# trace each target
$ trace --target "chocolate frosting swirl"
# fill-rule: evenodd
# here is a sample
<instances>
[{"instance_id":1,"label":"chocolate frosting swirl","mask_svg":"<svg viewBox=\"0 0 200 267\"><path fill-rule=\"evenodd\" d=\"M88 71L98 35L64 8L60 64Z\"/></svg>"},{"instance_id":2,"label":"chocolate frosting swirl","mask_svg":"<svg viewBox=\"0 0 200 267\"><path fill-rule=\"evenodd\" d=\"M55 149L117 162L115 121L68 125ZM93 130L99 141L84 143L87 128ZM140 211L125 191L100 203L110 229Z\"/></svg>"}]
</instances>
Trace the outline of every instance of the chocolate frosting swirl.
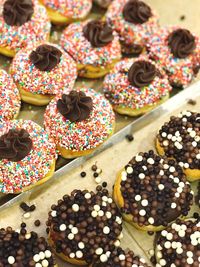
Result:
<instances>
[{"instance_id":1,"label":"chocolate frosting swirl","mask_svg":"<svg viewBox=\"0 0 200 267\"><path fill-rule=\"evenodd\" d=\"M0 137L0 160L4 159L8 159L10 161L16 162L21 160L27 156L31 150L32 148L32 141L27 131L23 129L10 129L8 132Z\"/></svg>"},{"instance_id":2,"label":"chocolate frosting swirl","mask_svg":"<svg viewBox=\"0 0 200 267\"><path fill-rule=\"evenodd\" d=\"M132 85L138 88L144 87L149 85L153 80L155 77L157 73L156 68L154 65L147 61L146 61L141 60L134 63L133 64L129 70L128 75L128 79L131 84Z\"/></svg>"},{"instance_id":3,"label":"chocolate frosting swirl","mask_svg":"<svg viewBox=\"0 0 200 267\"><path fill-rule=\"evenodd\" d=\"M90 42L93 47L103 47L112 42L113 38L114 38L113 34L112 29L107 23L99 20L93 20L86 24L83 29L83 34L86 39Z\"/></svg>"},{"instance_id":4,"label":"chocolate frosting swirl","mask_svg":"<svg viewBox=\"0 0 200 267\"><path fill-rule=\"evenodd\" d=\"M30 56L29 57L30 60L35 66L37 68L41 71L50 71L56 66L59 64L62 53L60 50L55 47L50 45L45 44L43 45L38 46L36 50L31 52Z\"/></svg>"},{"instance_id":5,"label":"chocolate frosting swirl","mask_svg":"<svg viewBox=\"0 0 200 267\"><path fill-rule=\"evenodd\" d=\"M123 11L123 16L125 20L131 23L138 24L142 24L148 21L148 19L152 16L152 12L150 7L145 3L143 1L135 0L129 0L125 5Z\"/></svg>"},{"instance_id":6,"label":"chocolate frosting swirl","mask_svg":"<svg viewBox=\"0 0 200 267\"><path fill-rule=\"evenodd\" d=\"M88 118L91 112L93 107L93 103L91 97L85 96L87 95L83 92L79 92L72 90L68 95L64 94L62 95L62 99L59 99L57 103L57 108L58 110L64 117L72 122L79 122L84 120Z\"/></svg>"},{"instance_id":7,"label":"chocolate frosting swirl","mask_svg":"<svg viewBox=\"0 0 200 267\"><path fill-rule=\"evenodd\" d=\"M31 19L32 16L34 11L32 0L6 0L3 7L3 17L5 21L8 25L15 26L20 26L22 25Z\"/></svg>"},{"instance_id":8,"label":"chocolate frosting swirl","mask_svg":"<svg viewBox=\"0 0 200 267\"><path fill-rule=\"evenodd\" d=\"M196 46L195 39L195 37L191 34L189 30L183 29L178 29L174 31L168 36L168 44L170 48L173 55L178 58L185 58L191 54L194 50Z\"/></svg>"}]
</instances>

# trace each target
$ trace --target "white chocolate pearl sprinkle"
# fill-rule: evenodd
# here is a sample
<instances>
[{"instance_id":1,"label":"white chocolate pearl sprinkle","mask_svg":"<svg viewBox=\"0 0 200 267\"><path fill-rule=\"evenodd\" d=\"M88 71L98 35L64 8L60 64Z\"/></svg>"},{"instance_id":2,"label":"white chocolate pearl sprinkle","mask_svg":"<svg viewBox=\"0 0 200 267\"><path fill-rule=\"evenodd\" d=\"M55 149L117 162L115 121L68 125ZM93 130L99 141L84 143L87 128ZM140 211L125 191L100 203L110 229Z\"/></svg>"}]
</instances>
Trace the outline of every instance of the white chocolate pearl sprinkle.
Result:
<instances>
[{"instance_id":1,"label":"white chocolate pearl sprinkle","mask_svg":"<svg viewBox=\"0 0 200 267\"><path fill-rule=\"evenodd\" d=\"M197 154L196 157L198 159L200 159L200 154Z\"/></svg>"},{"instance_id":2,"label":"white chocolate pearl sprinkle","mask_svg":"<svg viewBox=\"0 0 200 267\"><path fill-rule=\"evenodd\" d=\"M40 257L39 254L35 254L33 257L34 262L39 262L40 261Z\"/></svg>"},{"instance_id":3,"label":"white chocolate pearl sprinkle","mask_svg":"<svg viewBox=\"0 0 200 267\"><path fill-rule=\"evenodd\" d=\"M103 196L102 199L103 201L107 202L108 201L108 197L107 196Z\"/></svg>"},{"instance_id":4,"label":"white chocolate pearl sprinkle","mask_svg":"<svg viewBox=\"0 0 200 267\"><path fill-rule=\"evenodd\" d=\"M119 260L123 261L124 259L125 261L125 255L121 254L119 256Z\"/></svg>"},{"instance_id":5,"label":"white chocolate pearl sprinkle","mask_svg":"<svg viewBox=\"0 0 200 267\"><path fill-rule=\"evenodd\" d=\"M148 252L150 256L154 256L154 250L152 249L151 248Z\"/></svg>"},{"instance_id":6,"label":"white chocolate pearl sprinkle","mask_svg":"<svg viewBox=\"0 0 200 267\"><path fill-rule=\"evenodd\" d=\"M25 240L26 238L27 240L31 238L31 233L27 233L25 236Z\"/></svg>"},{"instance_id":7,"label":"white chocolate pearl sprinkle","mask_svg":"<svg viewBox=\"0 0 200 267\"><path fill-rule=\"evenodd\" d=\"M159 190L163 190L165 188L163 184L159 184L158 186Z\"/></svg>"},{"instance_id":8,"label":"white chocolate pearl sprinkle","mask_svg":"<svg viewBox=\"0 0 200 267\"><path fill-rule=\"evenodd\" d=\"M94 218L98 216L98 215L97 211L93 210L95 211L92 211L91 216Z\"/></svg>"},{"instance_id":9,"label":"white chocolate pearl sprinkle","mask_svg":"<svg viewBox=\"0 0 200 267\"><path fill-rule=\"evenodd\" d=\"M118 247L120 246L120 241L118 240L116 240L114 244L117 248Z\"/></svg>"},{"instance_id":10,"label":"white chocolate pearl sprinkle","mask_svg":"<svg viewBox=\"0 0 200 267\"><path fill-rule=\"evenodd\" d=\"M193 256L193 252L191 251L187 251L187 253L186 253L188 257L192 258Z\"/></svg>"},{"instance_id":11,"label":"white chocolate pearl sprinkle","mask_svg":"<svg viewBox=\"0 0 200 267\"><path fill-rule=\"evenodd\" d=\"M189 164L188 163L184 163L184 167L185 169L189 168Z\"/></svg>"},{"instance_id":12,"label":"white chocolate pearl sprinkle","mask_svg":"<svg viewBox=\"0 0 200 267\"><path fill-rule=\"evenodd\" d=\"M138 162L141 162L143 159L144 158L140 155L136 155L135 159L137 163Z\"/></svg>"},{"instance_id":13,"label":"white chocolate pearl sprinkle","mask_svg":"<svg viewBox=\"0 0 200 267\"><path fill-rule=\"evenodd\" d=\"M73 228L73 225L71 224L69 224L68 228L71 229Z\"/></svg>"},{"instance_id":14,"label":"white chocolate pearl sprinkle","mask_svg":"<svg viewBox=\"0 0 200 267\"><path fill-rule=\"evenodd\" d=\"M103 253L103 249L101 248L97 248L95 252L97 255L101 255Z\"/></svg>"},{"instance_id":15,"label":"white chocolate pearl sprinkle","mask_svg":"<svg viewBox=\"0 0 200 267\"><path fill-rule=\"evenodd\" d=\"M69 240L73 240L74 239L74 235L75 234L72 233L68 234L68 238Z\"/></svg>"},{"instance_id":16,"label":"white chocolate pearl sprinkle","mask_svg":"<svg viewBox=\"0 0 200 267\"><path fill-rule=\"evenodd\" d=\"M164 175L164 171L162 170L160 170L159 175L163 176Z\"/></svg>"},{"instance_id":17,"label":"white chocolate pearl sprinkle","mask_svg":"<svg viewBox=\"0 0 200 267\"><path fill-rule=\"evenodd\" d=\"M171 248L171 242L167 241L166 241L164 245L165 248L167 249Z\"/></svg>"},{"instance_id":18,"label":"white chocolate pearl sprinkle","mask_svg":"<svg viewBox=\"0 0 200 267\"><path fill-rule=\"evenodd\" d=\"M172 165L169 169L169 171L173 173L174 171L175 173L175 169Z\"/></svg>"},{"instance_id":19,"label":"white chocolate pearl sprinkle","mask_svg":"<svg viewBox=\"0 0 200 267\"><path fill-rule=\"evenodd\" d=\"M79 211L79 207L78 204L74 204L72 205L72 209L74 212L78 212Z\"/></svg>"},{"instance_id":20,"label":"white chocolate pearl sprinkle","mask_svg":"<svg viewBox=\"0 0 200 267\"><path fill-rule=\"evenodd\" d=\"M141 200L141 196L140 195L136 195L135 198L136 201L140 201Z\"/></svg>"},{"instance_id":21,"label":"white chocolate pearl sprinkle","mask_svg":"<svg viewBox=\"0 0 200 267\"><path fill-rule=\"evenodd\" d=\"M178 254L182 254L183 253L183 249L180 247L179 246L176 250L177 255Z\"/></svg>"},{"instance_id":22,"label":"white chocolate pearl sprinkle","mask_svg":"<svg viewBox=\"0 0 200 267\"><path fill-rule=\"evenodd\" d=\"M111 252L109 251L106 252L107 257L110 257Z\"/></svg>"},{"instance_id":23,"label":"white chocolate pearl sprinkle","mask_svg":"<svg viewBox=\"0 0 200 267\"><path fill-rule=\"evenodd\" d=\"M39 263L36 263L35 267L41 267L43 266Z\"/></svg>"},{"instance_id":24,"label":"white chocolate pearl sprinkle","mask_svg":"<svg viewBox=\"0 0 200 267\"><path fill-rule=\"evenodd\" d=\"M84 249L85 247L84 243L83 242L79 242L78 245L78 246L80 249Z\"/></svg>"},{"instance_id":25,"label":"white chocolate pearl sprinkle","mask_svg":"<svg viewBox=\"0 0 200 267\"><path fill-rule=\"evenodd\" d=\"M15 262L15 258L13 256L9 256L8 259L8 263L10 264L14 264Z\"/></svg>"},{"instance_id":26,"label":"white chocolate pearl sprinkle","mask_svg":"<svg viewBox=\"0 0 200 267\"><path fill-rule=\"evenodd\" d=\"M140 216L145 216L146 215L146 211L143 209L139 211Z\"/></svg>"},{"instance_id":27,"label":"white chocolate pearl sprinkle","mask_svg":"<svg viewBox=\"0 0 200 267\"><path fill-rule=\"evenodd\" d=\"M77 227L73 227L71 230L71 231L74 235L78 233L78 228Z\"/></svg>"},{"instance_id":28,"label":"white chocolate pearl sprinkle","mask_svg":"<svg viewBox=\"0 0 200 267\"><path fill-rule=\"evenodd\" d=\"M140 179L144 179L145 178L145 174L144 173L140 173L139 176Z\"/></svg>"},{"instance_id":29,"label":"white chocolate pearl sprinkle","mask_svg":"<svg viewBox=\"0 0 200 267\"><path fill-rule=\"evenodd\" d=\"M179 198L180 197L180 193L176 192L175 195L176 198Z\"/></svg>"},{"instance_id":30,"label":"white chocolate pearl sprinkle","mask_svg":"<svg viewBox=\"0 0 200 267\"><path fill-rule=\"evenodd\" d=\"M177 204L173 202L171 205L171 208L174 209L175 209L177 205L175 205Z\"/></svg>"},{"instance_id":31,"label":"white chocolate pearl sprinkle","mask_svg":"<svg viewBox=\"0 0 200 267\"><path fill-rule=\"evenodd\" d=\"M185 231L184 230L180 230L178 233L178 234L180 237L184 237L185 235Z\"/></svg>"},{"instance_id":32,"label":"white chocolate pearl sprinkle","mask_svg":"<svg viewBox=\"0 0 200 267\"><path fill-rule=\"evenodd\" d=\"M167 137L169 140L172 138L172 134L168 134Z\"/></svg>"},{"instance_id":33,"label":"white chocolate pearl sprinkle","mask_svg":"<svg viewBox=\"0 0 200 267\"><path fill-rule=\"evenodd\" d=\"M194 130L190 132L190 135L193 139L196 135L196 132Z\"/></svg>"},{"instance_id":34,"label":"white chocolate pearl sprinkle","mask_svg":"<svg viewBox=\"0 0 200 267\"><path fill-rule=\"evenodd\" d=\"M175 183L179 183L179 178L177 177L175 177L174 180Z\"/></svg>"},{"instance_id":35,"label":"white chocolate pearl sprinkle","mask_svg":"<svg viewBox=\"0 0 200 267\"><path fill-rule=\"evenodd\" d=\"M112 216L112 213L108 211L106 212L106 216L109 220Z\"/></svg>"},{"instance_id":36,"label":"white chocolate pearl sprinkle","mask_svg":"<svg viewBox=\"0 0 200 267\"><path fill-rule=\"evenodd\" d=\"M122 224L122 219L120 217L116 216L116 221L118 224Z\"/></svg>"},{"instance_id":37,"label":"white chocolate pearl sprinkle","mask_svg":"<svg viewBox=\"0 0 200 267\"><path fill-rule=\"evenodd\" d=\"M86 199L90 199L91 198L91 194L90 193L86 193L85 196Z\"/></svg>"},{"instance_id":38,"label":"white chocolate pearl sprinkle","mask_svg":"<svg viewBox=\"0 0 200 267\"><path fill-rule=\"evenodd\" d=\"M147 167L146 166L142 166L143 170L146 171L147 169Z\"/></svg>"},{"instance_id":39,"label":"white chocolate pearl sprinkle","mask_svg":"<svg viewBox=\"0 0 200 267\"><path fill-rule=\"evenodd\" d=\"M110 232L110 228L107 226L106 225L103 229L103 233L105 234L109 234Z\"/></svg>"},{"instance_id":40,"label":"white chocolate pearl sprinkle","mask_svg":"<svg viewBox=\"0 0 200 267\"><path fill-rule=\"evenodd\" d=\"M141 205L145 207L146 206L148 206L148 200L145 199L141 201Z\"/></svg>"},{"instance_id":41,"label":"white chocolate pearl sprinkle","mask_svg":"<svg viewBox=\"0 0 200 267\"><path fill-rule=\"evenodd\" d=\"M129 166L130 167L127 167L126 171L128 174L132 174L133 172L133 168Z\"/></svg>"},{"instance_id":42,"label":"white chocolate pearl sprinkle","mask_svg":"<svg viewBox=\"0 0 200 267\"><path fill-rule=\"evenodd\" d=\"M154 224L154 218L150 217L148 220L148 221L150 224Z\"/></svg>"},{"instance_id":43,"label":"white chocolate pearl sprinkle","mask_svg":"<svg viewBox=\"0 0 200 267\"><path fill-rule=\"evenodd\" d=\"M166 132L162 132L161 136L165 138L166 136L167 138L167 136Z\"/></svg>"},{"instance_id":44,"label":"white chocolate pearl sprinkle","mask_svg":"<svg viewBox=\"0 0 200 267\"><path fill-rule=\"evenodd\" d=\"M167 236L168 232L165 230L164 229L161 233L162 236L165 237Z\"/></svg>"},{"instance_id":45,"label":"white chocolate pearl sprinkle","mask_svg":"<svg viewBox=\"0 0 200 267\"><path fill-rule=\"evenodd\" d=\"M164 146L168 146L169 145L169 141L168 140L164 140L163 143Z\"/></svg>"},{"instance_id":46,"label":"white chocolate pearl sprinkle","mask_svg":"<svg viewBox=\"0 0 200 267\"><path fill-rule=\"evenodd\" d=\"M49 263L45 258L42 262L42 266L44 267L48 267L49 265Z\"/></svg>"},{"instance_id":47,"label":"white chocolate pearl sprinkle","mask_svg":"<svg viewBox=\"0 0 200 267\"><path fill-rule=\"evenodd\" d=\"M30 212L26 212L23 216L26 220L27 219L31 217L31 216Z\"/></svg>"},{"instance_id":48,"label":"white chocolate pearl sprinkle","mask_svg":"<svg viewBox=\"0 0 200 267\"><path fill-rule=\"evenodd\" d=\"M164 169L168 169L169 167L169 165L168 164L164 164L163 167Z\"/></svg>"},{"instance_id":49,"label":"white chocolate pearl sprinkle","mask_svg":"<svg viewBox=\"0 0 200 267\"><path fill-rule=\"evenodd\" d=\"M127 174L124 170L121 174L121 177L122 181L126 181L127 179Z\"/></svg>"},{"instance_id":50,"label":"white chocolate pearl sprinkle","mask_svg":"<svg viewBox=\"0 0 200 267\"><path fill-rule=\"evenodd\" d=\"M65 224L61 224L59 228L60 230L61 231L65 231L67 228Z\"/></svg>"},{"instance_id":51,"label":"white chocolate pearl sprinkle","mask_svg":"<svg viewBox=\"0 0 200 267\"><path fill-rule=\"evenodd\" d=\"M152 158L148 158L147 161L149 164L153 165L154 163L154 159Z\"/></svg>"},{"instance_id":52,"label":"white chocolate pearl sprinkle","mask_svg":"<svg viewBox=\"0 0 200 267\"><path fill-rule=\"evenodd\" d=\"M173 239L173 235L171 233L167 233L166 237L168 241L169 240L172 240Z\"/></svg>"},{"instance_id":53,"label":"white chocolate pearl sprinkle","mask_svg":"<svg viewBox=\"0 0 200 267\"><path fill-rule=\"evenodd\" d=\"M197 142L195 141L193 141L192 144L193 147L196 147L197 146Z\"/></svg>"},{"instance_id":54,"label":"white chocolate pearl sprinkle","mask_svg":"<svg viewBox=\"0 0 200 267\"><path fill-rule=\"evenodd\" d=\"M157 258L162 258L162 254L159 250L156 255L157 255Z\"/></svg>"},{"instance_id":55,"label":"white chocolate pearl sprinkle","mask_svg":"<svg viewBox=\"0 0 200 267\"><path fill-rule=\"evenodd\" d=\"M56 217L57 215L57 211L53 210L51 213L52 218L53 217Z\"/></svg>"},{"instance_id":56,"label":"white chocolate pearl sprinkle","mask_svg":"<svg viewBox=\"0 0 200 267\"><path fill-rule=\"evenodd\" d=\"M166 265L166 261L163 259L161 259L159 263L160 263L161 266L165 266Z\"/></svg>"},{"instance_id":57,"label":"white chocolate pearl sprinkle","mask_svg":"<svg viewBox=\"0 0 200 267\"><path fill-rule=\"evenodd\" d=\"M70 253L69 256L71 258L75 258L75 253Z\"/></svg>"},{"instance_id":58,"label":"white chocolate pearl sprinkle","mask_svg":"<svg viewBox=\"0 0 200 267\"><path fill-rule=\"evenodd\" d=\"M113 203L113 202L112 198L108 198L108 202L109 204Z\"/></svg>"},{"instance_id":59,"label":"white chocolate pearl sprinkle","mask_svg":"<svg viewBox=\"0 0 200 267\"><path fill-rule=\"evenodd\" d=\"M102 217L104 214L105 213L101 210L98 212L98 216Z\"/></svg>"},{"instance_id":60,"label":"white chocolate pearl sprinkle","mask_svg":"<svg viewBox=\"0 0 200 267\"><path fill-rule=\"evenodd\" d=\"M45 252L45 258L50 258L52 254L51 255L51 251L47 250Z\"/></svg>"},{"instance_id":61,"label":"white chocolate pearl sprinkle","mask_svg":"<svg viewBox=\"0 0 200 267\"><path fill-rule=\"evenodd\" d=\"M96 171L99 175L102 171L102 170L98 168Z\"/></svg>"},{"instance_id":62,"label":"white chocolate pearl sprinkle","mask_svg":"<svg viewBox=\"0 0 200 267\"><path fill-rule=\"evenodd\" d=\"M140 263L141 261L144 265L146 262L144 258L140 258Z\"/></svg>"},{"instance_id":63,"label":"white chocolate pearl sprinkle","mask_svg":"<svg viewBox=\"0 0 200 267\"><path fill-rule=\"evenodd\" d=\"M182 193L183 189L182 187L178 187L177 190L178 193Z\"/></svg>"},{"instance_id":64,"label":"white chocolate pearl sprinkle","mask_svg":"<svg viewBox=\"0 0 200 267\"><path fill-rule=\"evenodd\" d=\"M96 211L100 211L100 206L98 205L94 205L94 210Z\"/></svg>"},{"instance_id":65,"label":"white chocolate pearl sprinkle","mask_svg":"<svg viewBox=\"0 0 200 267\"><path fill-rule=\"evenodd\" d=\"M41 251L39 254L40 258L40 260L46 259L45 258L45 253Z\"/></svg>"},{"instance_id":66,"label":"white chocolate pearl sprinkle","mask_svg":"<svg viewBox=\"0 0 200 267\"><path fill-rule=\"evenodd\" d=\"M193 262L194 262L192 258L187 258L187 263L189 264L193 264Z\"/></svg>"},{"instance_id":67,"label":"white chocolate pearl sprinkle","mask_svg":"<svg viewBox=\"0 0 200 267\"><path fill-rule=\"evenodd\" d=\"M108 259L107 255L106 254L102 254L100 257L100 261L102 262L106 262Z\"/></svg>"},{"instance_id":68,"label":"white chocolate pearl sprinkle","mask_svg":"<svg viewBox=\"0 0 200 267\"><path fill-rule=\"evenodd\" d=\"M120 240L123 238L123 234L122 231L118 237Z\"/></svg>"},{"instance_id":69,"label":"white chocolate pearl sprinkle","mask_svg":"<svg viewBox=\"0 0 200 267\"><path fill-rule=\"evenodd\" d=\"M82 251L77 251L76 254L77 259L78 258L82 258L83 256L83 255Z\"/></svg>"},{"instance_id":70,"label":"white chocolate pearl sprinkle","mask_svg":"<svg viewBox=\"0 0 200 267\"><path fill-rule=\"evenodd\" d=\"M176 266L173 262L170 267L176 267Z\"/></svg>"}]
</instances>

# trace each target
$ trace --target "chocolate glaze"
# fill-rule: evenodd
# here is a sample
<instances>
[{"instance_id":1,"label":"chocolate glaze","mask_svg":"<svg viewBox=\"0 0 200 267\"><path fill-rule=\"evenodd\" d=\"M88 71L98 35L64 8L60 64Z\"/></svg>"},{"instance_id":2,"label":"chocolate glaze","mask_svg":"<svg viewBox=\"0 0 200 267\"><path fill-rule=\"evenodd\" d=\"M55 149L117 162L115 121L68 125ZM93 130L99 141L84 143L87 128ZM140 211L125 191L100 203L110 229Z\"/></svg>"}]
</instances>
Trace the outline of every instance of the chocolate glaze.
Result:
<instances>
[{"instance_id":1,"label":"chocolate glaze","mask_svg":"<svg viewBox=\"0 0 200 267\"><path fill-rule=\"evenodd\" d=\"M10 161L16 162L21 160L27 156L31 150L32 148L32 141L29 134L26 130L22 129L10 129L8 132L0 137L0 160L4 159L8 159Z\"/></svg>"},{"instance_id":2,"label":"chocolate glaze","mask_svg":"<svg viewBox=\"0 0 200 267\"><path fill-rule=\"evenodd\" d=\"M156 75L157 74L155 65L147 61L140 60L133 63L133 64L130 68L128 74L128 79L131 85L132 85L139 88L147 86L153 81Z\"/></svg>"},{"instance_id":3,"label":"chocolate glaze","mask_svg":"<svg viewBox=\"0 0 200 267\"><path fill-rule=\"evenodd\" d=\"M41 71L50 71L56 67L60 62L62 54L62 53L59 49L54 46L53 46L45 44L37 47L35 51L32 51L29 57L31 62L35 65L35 67Z\"/></svg>"},{"instance_id":4,"label":"chocolate glaze","mask_svg":"<svg viewBox=\"0 0 200 267\"><path fill-rule=\"evenodd\" d=\"M58 110L64 117L72 122L79 122L87 119L89 116L93 108L93 103L91 97L85 96L87 95L83 92L79 92L72 90L68 95L64 94L63 94L61 99L58 100L57 104L57 108Z\"/></svg>"},{"instance_id":5,"label":"chocolate glaze","mask_svg":"<svg viewBox=\"0 0 200 267\"><path fill-rule=\"evenodd\" d=\"M186 58L191 54L192 54L195 48L196 48L195 37L191 34L189 30L183 29L178 29L174 31L168 36L168 44L170 48L173 55L178 58Z\"/></svg>"},{"instance_id":6,"label":"chocolate glaze","mask_svg":"<svg viewBox=\"0 0 200 267\"><path fill-rule=\"evenodd\" d=\"M123 11L123 16L125 20L131 23L138 24L142 24L148 21L149 19L152 15L151 9L147 4L142 1L138 0L129 0L125 5Z\"/></svg>"},{"instance_id":7,"label":"chocolate glaze","mask_svg":"<svg viewBox=\"0 0 200 267\"><path fill-rule=\"evenodd\" d=\"M34 11L32 0L6 0L3 7L3 17L6 23L11 26L20 26L22 25L31 19L32 16Z\"/></svg>"},{"instance_id":8,"label":"chocolate glaze","mask_svg":"<svg viewBox=\"0 0 200 267\"><path fill-rule=\"evenodd\" d=\"M112 29L106 22L98 20L92 20L84 26L83 31L84 37L90 42L93 47L103 47L111 43L114 38L112 31Z\"/></svg>"}]
</instances>

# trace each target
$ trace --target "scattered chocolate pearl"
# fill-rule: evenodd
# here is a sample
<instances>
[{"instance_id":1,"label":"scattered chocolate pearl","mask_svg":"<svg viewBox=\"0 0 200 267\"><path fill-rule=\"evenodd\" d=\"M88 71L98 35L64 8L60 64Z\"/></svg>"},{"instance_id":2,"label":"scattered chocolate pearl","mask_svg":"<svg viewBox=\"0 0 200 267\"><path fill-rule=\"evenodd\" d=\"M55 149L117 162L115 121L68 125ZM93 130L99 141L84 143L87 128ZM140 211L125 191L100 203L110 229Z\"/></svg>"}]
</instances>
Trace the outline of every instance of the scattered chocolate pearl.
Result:
<instances>
[{"instance_id":1,"label":"scattered chocolate pearl","mask_svg":"<svg viewBox=\"0 0 200 267\"><path fill-rule=\"evenodd\" d=\"M129 142L132 142L134 140L134 136L132 134L128 134L127 133L126 138Z\"/></svg>"},{"instance_id":2,"label":"scattered chocolate pearl","mask_svg":"<svg viewBox=\"0 0 200 267\"><path fill-rule=\"evenodd\" d=\"M22 222L21 224L21 228L26 228L26 223Z\"/></svg>"},{"instance_id":3,"label":"scattered chocolate pearl","mask_svg":"<svg viewBox=\"0 0 200 267\"><path fill-rule=\"evenodd\" d=\"M80 174L82 178L86 177L86 172L84 171L80 173Z\"/></svg>"},{"instance_id":4,"label":"scattered chocolate pearl","mask_svg":"<svg viewBox=\"0 0 200 267\"><path fill-rule=\"evenodd\" d=\"M107 187L107 182L103 182L102 185L102 187L105 187L103 188Z\"/></svg>"},{"instance_id":5,"label":"scattered chocolate pearl","mask_svg":"<svg viewBox=\"0 0 200 267\"><path fill-rule=\"evenodd\" d=\"M25 202L21 202L23 203L20 203L20 208L25 212L29 211L29 207Z\"/></svg>"},{"instance_id":6,"label":"scattered chocolate pearl","mask_svg":"<svg viewBox=\"0 0 200 267\"><path fill-rule=\"evenodd\" d=\"M151 263L155 265L156 263L156 257L154 256L153 255L150 259L150 261L153 262Z\"/></svg>"},{"instance_id":7,"label":"scattered chocolate pearl","mask_svg":"<svg viewBox=\"0 0 200 267\"><path fill-rule=\"evenodd\" d=\"M95 178L99 176L100 175L96 172L95 171L93 175Z\"/></svg>"},{"instance_id":8,"label":"scattered chocolate pearl","mask_svg":"<svg viewBox=\"0 0 200 267\"><path fill-rule=\"evenodd\" d=\"M34 224L36 227L39 227L41 223L39 219L35 221Z\"/></svg>"},{"instance_id":9,"label":"scattered chocolate pearl","mask_svg":"<svg viewBox=\"0 0 200 267\"><path fill-rule=\"evenodd\" d=\"M91 170L95 172L97 169L96 163L95 165L92 165L91 169L93 169Z\"/></svg>"},{"instance_id":10,"label":"scattered chocolate pearl","mask_svg":"<svg viewBox=\"0 0 200 267\"><path fill-rule=\"evenodd\" d=\"M196 211L195 213L194 211L193 216L195 219L199 219L200 217L200 213L199 215Z\"/></svg>"},{"instance_id":11,"label":"scattered chocolate pearl","mask_svg":"<svg viewBox=\"0 0 200 267\"><path fill-rule=\"evenodd\" d=\"M189 99L188 102L188 104L193 105L193 106L197 104L196 100L192 99Z\"/></svg>"},{"instance_id":12,"label":"scattered chocolate pearl","mask_svg":"<svg viewBox=\"0 0 200 267\"><path fill-rule=\"evenodd\" d=\"M154 235L154 232L150 231L146 232L149 233L147 234L151 236Z\"/></svg>"},{"instance_id":13,"label":"scattered chocolate pearl","mask_svg":"<svg viewBox=\"0 0 200 267\"><path fill-rule=\"evenodd\" d=\"M36 206L34 204L30 206L29 211L32 212L36 209Z\"/></svg>"},{"instance_id":14,"label":"scattered chocolate pearl","mask_svg":"<svg viewBox=\"0 0 200 267\"><path fill-rule=\"evenodd\" d=\"M181 15L180 18L181 22L182 21L186 19L186 16L185 15Z\"/></svg>"}]
</instances>

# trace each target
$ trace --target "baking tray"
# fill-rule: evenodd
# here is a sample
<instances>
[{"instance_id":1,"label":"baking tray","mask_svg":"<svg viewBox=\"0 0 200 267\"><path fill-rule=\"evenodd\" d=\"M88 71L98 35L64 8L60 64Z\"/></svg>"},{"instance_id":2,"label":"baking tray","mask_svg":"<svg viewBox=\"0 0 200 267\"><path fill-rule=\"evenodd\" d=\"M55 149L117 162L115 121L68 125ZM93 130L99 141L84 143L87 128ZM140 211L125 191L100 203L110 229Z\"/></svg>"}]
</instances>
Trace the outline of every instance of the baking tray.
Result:
<instances>
[{"instance_id":1,"label":"baking tray","mask_svg":"<svg viewBox=\"0 0 200 267\"><path fill-rule=\"evenodd\" d=\"M171 0L165 1L169 4L164 3L163 1L157 0L148 0L147 2L161 14L161 24L163 25L171 23L176 24L178 23L185 27L189 28L197 33L199 29L196 19L199 16L195 16L200 9L199 0L193 0L192 5L190 2L190 9L187 8L189 1L187 0ZM31 119L43 127L43 116L45 107L38 107L24 103L22 103L22 107L18 118ZM102 83L103 79L95 79L91 80L87 79L78 79L75 85L75 88L84 86L92 88L102 93ZM116 125L115 134L122 129L136 120L137 119L126 116L116 114ZM51 32L50 41L54 43L59 43L60 35L64 28L62 27L57 27L53 26ZM105 15L105 9L102 9L94 5L91 13L89 17L92 18L99 18ZM4 56L0 56L0 67L8 71L10 64L11 60ZM71 160L66 160L61 157L59 157L56 163L56 171L62 167L71 162ZM0 206L6 202L15 196L11 194L5 196L5 195L0 194ZM174 88L170 96L172 96L180 92L180 90ZM184 15L184 20L180 18ZM178 7L175 10L174 6ZM170 12L166 12L169 10L170 8ZM193 12L190 12L192 8Z\"/></svg>"},{"instance_id":2,"label":"baking tray","mask_svg":"<svg viewBox=\"0 0 200 267\"><path fill-rule=\"evenodd\" d=\"M158 130L163 123L168 120L171 115L176 115L182 110L200 111L200 82L198 82L178 94L154 110L133 122L121 130L91 156L84 157L76 159L58 170L54 176L44 184L20 195L0 207L0 227L5 227L9 225L18 229L22 221L25 221L29 230L34 230L46 237L46 228L45 224L51 205L57 202L64 194L68 194L75 189L83 189L94 190L97 185L92 174L91 167L95 162L102 171L101 176L103 181L108 182L108 189L112 195L112 188L118 171L137 153L141 151L146 151L154 148L155 137ZM149 262L150 257L149 252L153 247L153 240L154 236L149 236L147 233L139 231L129 224L124 222L124 226L122 244L123 248L129 248L145 258ZM36 204L36 209L28 220L23 217L23 211L18 207L23 200L29 204ZM130 133L134 135L134 141L128 142L125 136ZM64 267L75 266L63 262L58 259L58 265ZM34 227L34 221L39 218L42 223L40 227ZM195 211L199 210L194 204L189 216ZM87 173L86 177L82 178L80 174L83 170ZM191 185L196 193L197 182ZM197 103L193 106L189 100L192 98Z\"/></svg>"}]
</instances>

